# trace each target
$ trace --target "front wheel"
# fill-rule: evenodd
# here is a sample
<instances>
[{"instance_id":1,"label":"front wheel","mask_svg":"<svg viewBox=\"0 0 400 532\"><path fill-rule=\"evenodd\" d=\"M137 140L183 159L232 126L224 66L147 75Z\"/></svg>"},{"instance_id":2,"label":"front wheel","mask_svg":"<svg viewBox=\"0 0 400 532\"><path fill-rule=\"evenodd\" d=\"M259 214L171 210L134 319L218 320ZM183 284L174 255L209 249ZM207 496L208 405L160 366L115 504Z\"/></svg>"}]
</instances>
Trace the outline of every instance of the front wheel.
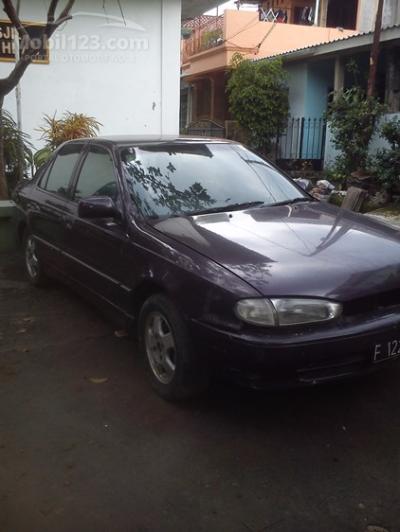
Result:
<instances>
[{"instance_id":1,"label":"front wheel","mask_svg":"<svg viewBox=\"0 0 400 532\"><path fill-rule=\"evenodd\" d=\"M198 395L207 388L208 381L206 369L193 350L184 320L174 305L163 295L156 295L149 298L142 308L139 320L139 335L142 352L146 355L148 371L153 388L164 398L168 400L182 400Z\"/></svg>"},{"instance_id":2,"label":"front wheel","mask_svg":"<svg viewBox=\"0 0 400 532\"><path fill-rule=\"evenodd\" d=\"M38 286L42 286L46 284L47 279L43 271L43 267L40 260L37 249L37 245L35 239L33 235L29 233L25 235L24 244L24 249L25 265L28 278L33 285Z\"/></svg>"}]
</instances>

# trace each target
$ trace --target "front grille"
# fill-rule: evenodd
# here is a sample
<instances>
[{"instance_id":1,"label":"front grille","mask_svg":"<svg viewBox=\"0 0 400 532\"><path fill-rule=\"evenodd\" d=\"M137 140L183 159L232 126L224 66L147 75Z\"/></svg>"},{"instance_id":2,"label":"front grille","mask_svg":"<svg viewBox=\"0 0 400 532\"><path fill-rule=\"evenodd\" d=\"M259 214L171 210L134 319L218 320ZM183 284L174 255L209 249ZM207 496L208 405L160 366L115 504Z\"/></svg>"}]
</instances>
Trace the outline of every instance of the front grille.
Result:
<instances>
[{"instance_id":1,"label":"front grille","mask_svg":"<svg viewBox=\"0 0 400 532\"><path fill-rule=\"evenodd\" d=\"M343 307L344 315L346 316L350 316L369 313L390 307L400 305L400 289L374 294L361 298L352 300L344 303Z\"/></svg>"},{"instance_id":2,"label":"front grille","mask_svg":"<svg viewBox=\"0 0 400 532\"><path fill-rule=\"evenodd\" d=\"M344 363L327 366L315 367L303 369L297 371L297 376L300 383L309 384L326 382L331 380L335 380L364 372L373 369L373 366L369 365L364 358L359 357L355 360L350 360Z\"/></svg>"}]
</instances>

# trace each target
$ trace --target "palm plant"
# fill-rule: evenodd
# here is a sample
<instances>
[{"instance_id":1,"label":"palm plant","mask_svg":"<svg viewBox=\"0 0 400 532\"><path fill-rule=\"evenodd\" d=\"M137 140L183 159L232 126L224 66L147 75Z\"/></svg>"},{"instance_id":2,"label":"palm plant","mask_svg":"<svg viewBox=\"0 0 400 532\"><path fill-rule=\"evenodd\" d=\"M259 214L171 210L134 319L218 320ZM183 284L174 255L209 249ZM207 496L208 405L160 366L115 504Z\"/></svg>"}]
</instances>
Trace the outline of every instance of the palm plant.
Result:
<instances>
[{"instance_id":1,"label":"palm plant","mask_svg":"<svg viewBox=\"0 0 400 532\"><path fill-rule=\"evenodd\" d=\"M68 111L63 114L61 118L56 118L56 113L52 116L44 115L44 124L38 130L41 134L41 138L46 141L46 146L35 154L34 159L36 168L40 166L47 161L53 151L59 146L66 141L81 138L96 137L102 124L94 118L81 113L73 113Z\"/></svg>"}]
</instances>

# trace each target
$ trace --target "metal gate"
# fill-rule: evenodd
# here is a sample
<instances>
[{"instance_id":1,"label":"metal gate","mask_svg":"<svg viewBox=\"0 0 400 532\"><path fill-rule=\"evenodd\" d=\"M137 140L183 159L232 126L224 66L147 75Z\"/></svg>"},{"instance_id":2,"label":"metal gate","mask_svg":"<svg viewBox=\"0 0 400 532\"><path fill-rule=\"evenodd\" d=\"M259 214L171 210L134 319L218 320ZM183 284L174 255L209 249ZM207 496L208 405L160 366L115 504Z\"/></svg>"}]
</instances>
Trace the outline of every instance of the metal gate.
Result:
<instances>
[{"instance_id":1,"label":"metal gate","mask_svg":"<svg viewBox=\"0 0 400 532\"><path fill-rule=\"evenodd\" d=\"M303 118L291 118L288 122L285 132L278 137L276 145L276 159L279 161L303 161L305 160L318 162L322 164L325 152L326 130L326 120L323 118Z\"/></svg>"},{"instance_id":2,"label":"metal gate","mask_svg":"<svg viewBox=\"0 0 400 532\"><path fill-rule=\"evenodd\" d=\"M215 137L221 138L225 138L225 130L224 126L216 122L209 120L198 120L200 121L191 124L184 130L184 134L192 136Z\"/></svg>"}]
</instances>

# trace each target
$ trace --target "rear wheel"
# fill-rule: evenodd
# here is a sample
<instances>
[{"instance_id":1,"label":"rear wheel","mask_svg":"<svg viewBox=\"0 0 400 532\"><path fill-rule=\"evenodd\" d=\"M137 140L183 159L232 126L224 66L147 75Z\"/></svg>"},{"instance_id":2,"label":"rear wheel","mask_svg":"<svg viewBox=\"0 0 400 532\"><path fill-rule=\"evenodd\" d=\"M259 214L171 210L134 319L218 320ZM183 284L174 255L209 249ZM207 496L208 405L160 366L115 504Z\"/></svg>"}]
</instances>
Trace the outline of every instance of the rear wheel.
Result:
<instances>
[{"instance_id":1,"label":"rear wheel","mask_svg":"<svg viewBox=\"0 0 400 532\"><path fill-rule=\"evenodd\" d=\"M153 388L164 398L170 400L181 400L195 396L204 391L207 386L208 381L206 369L196 355L192 347L185 323L175 306L163 295L156 295L149 298L145 303L142 309L139 321L139 332L142 352L146 355L148 369Z\"/></svg>"},{"instance_id":2,"label":"rear wheel","mask_svg":"<svg viewBox=\"0 0 400 532\"><path fill-rule=\"evenodd\" d=\"M40 260L37 249L37 245L35 239L33 235L27 232L24 239L24 251L25 265L28 278L33 285L38 286L42 286L46 284L47 279L43 271L43 267Z\"/></svg>"}]
</instances>

